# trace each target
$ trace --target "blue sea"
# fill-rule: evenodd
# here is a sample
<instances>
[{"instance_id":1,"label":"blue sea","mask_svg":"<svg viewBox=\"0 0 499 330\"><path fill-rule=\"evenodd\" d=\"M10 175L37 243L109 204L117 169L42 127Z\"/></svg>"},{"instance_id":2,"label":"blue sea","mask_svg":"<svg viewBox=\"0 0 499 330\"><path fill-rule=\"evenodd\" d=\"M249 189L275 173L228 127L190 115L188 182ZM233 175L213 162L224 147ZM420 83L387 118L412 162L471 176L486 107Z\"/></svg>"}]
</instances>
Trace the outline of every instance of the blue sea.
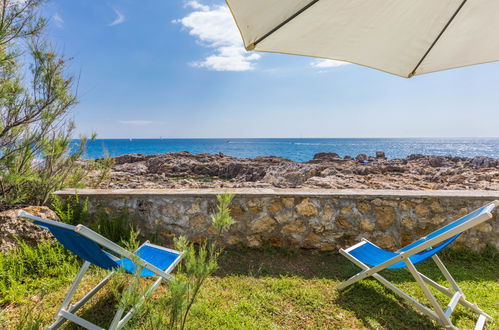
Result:
<instances>
[{"instance_id":1,"label":"blue sea","mask_svg":"<svg viewBox=\"0 0 499 330\"><path fill-rule=\"evenodd\" d=\"M471 157L478 156L484 156L499 158L499 138L317 138L303 139L273 138L251 139L230 139L225 139L97 139L88 143L86 157L91 159L100 158L106 155L115 156L131 153L153 154L184 151L188 151L192 153L223 153L231 156L249 158L272 155L291 159L297 161L307 161L313 158L314 154L321 152L334 152L342 156L349 155L353 157L361 153L374 156L376 151L384 151L388 159L404 157L413 154L446 155Z\"/></svg>"}]
</instances>

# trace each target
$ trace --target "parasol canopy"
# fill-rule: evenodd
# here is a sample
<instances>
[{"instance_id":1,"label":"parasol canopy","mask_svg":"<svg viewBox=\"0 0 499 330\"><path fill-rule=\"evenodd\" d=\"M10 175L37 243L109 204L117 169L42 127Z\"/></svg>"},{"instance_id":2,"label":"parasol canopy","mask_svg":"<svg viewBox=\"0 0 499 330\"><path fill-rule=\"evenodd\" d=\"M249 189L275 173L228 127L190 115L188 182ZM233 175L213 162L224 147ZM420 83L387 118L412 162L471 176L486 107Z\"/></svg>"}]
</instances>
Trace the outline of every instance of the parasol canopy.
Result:
<instances>
[{"instance_id":1,"label":"parasol canopy","mask_svg":"<svg viewBox=\"0 0 499 330\"><path fill-rule=\"evenodd\" d=\"M349 62L373 68L404 77L499 60L499 0L226 0L242 36L245 48L250 50L301 55Z\"/></svg>"}]
</instances>

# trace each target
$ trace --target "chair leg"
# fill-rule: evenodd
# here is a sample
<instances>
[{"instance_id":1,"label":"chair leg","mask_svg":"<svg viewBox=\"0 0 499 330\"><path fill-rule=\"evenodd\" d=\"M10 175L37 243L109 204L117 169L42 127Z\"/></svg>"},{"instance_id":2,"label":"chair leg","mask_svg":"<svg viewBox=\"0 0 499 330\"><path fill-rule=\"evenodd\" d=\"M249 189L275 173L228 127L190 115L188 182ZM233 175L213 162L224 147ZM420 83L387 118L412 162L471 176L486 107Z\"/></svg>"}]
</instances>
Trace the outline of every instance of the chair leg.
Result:
<instances>
[{"instance_id":1,"label":"chair leg","mask_svg":"<svg viewBox=\"0 0 499 330\"><path fill-rule=\"evenodd\" d=\"M108 330L117 330L122 328L125 324L141 306L144 303L145 299L151 295L153 291L157 289L161 283L163 279L162 277L159 277L148 289L145 293L139 300L128 312L123 318L124 308L120 308L115 315L111 324Z\"/></svg>"},{"instance_id":2,"label":"chair leg","mask_svg":"<svg viewBox=\"0 0 499 330\"><path fill-rule=\"evenodd\" d=\"M119 308L116 313L109 328L109 330L114 330L118 329L118 324L121 319L122 316L124 312L124 308L122 307L123 308Z\"/></svg>"},{"instance_id":3,"label":"chair leg","mask_svg":"<svg viewBox=\"0 0 499 330\"><path fill-rule=\"evenodd\" d=\"M85 261L82 266L75 280L72 284L58 312L59 314L60 310L66 309L75 293L76 293L77 288L79 285L90 265L89 261Z\"/></svg>"},{"instance_id":4,"label":"chair leg","mask_svg":"<svg viewBox=\"0 0 499 330\"><path fill-rule=\"evenodd\" d=\"M66 310L70 303L79 285L90 265L89 261L85 261L80 269L80 270L71 286L66 295L64 300L61 305L55 316L56 320L51 326L47 327L47 329L57 329L64 322L64 318L61 314L61 311Z\"/></svg>"},{"instance_id":5,"label":"chair leg","mask_svg":"<svg viewBox=\"0 0 499 330\"><path fill-rule=\"evenodd\" d=\"M417 308L423 313L448 328L455 328L452 324L449 317L457 302L458 303L480 315L475 328L480 330L486 320L494 319L476 306L465 299L461 289L446 268L441 260L435 256L434 260L446 279L452 286L456 292L452 292L452 290L437 283L433 280L417 270L410 260L405 261L410 263L406 268L413 276L436 311L434 311L423 305L415 299L401 290L396 286L377 273L372 274L373 277L389 289L399 296L403 298ZM358 281L359 275L363 274L372 268L358 260L348 253L340 250L343 255L353 263L362 269L361 272L338 285L336 289L340 290ZM425 282L442 293L450 297L451 301L445 312L425 285Z\"/></svg>"},{"instance_id":6,"label":"chair leg","mask_svg":"<svg viewBox=\"0 0 499 330\"><path fill-rule=\"evenodd\" d=\"M465 307L478 314L479 316L479 320L477 323L477 328L480 328L480 323L483 322L483 323L487 320L492 320L493 318L482 310L475 304L473 304L466 300L464 293L439 257L435 254L432 258L441 272L454 289L456 293L453 295L449 289L445 288L447 290L440 290L439 285L432 281L429 284L435 287L442 292L452 298L449 304L448 310L445 312L451 314L456 304L460 304ZM452 300L459 298L457 302ZM457 298L456 295L460 295ZM425 281L427 280L423 278ZM436 284L437 286L433 285Z\"/></svg>"},{"instance_id":7,"label":"chair leg","mask_svg":"<svg viewBox=\"0 0 499 330\"><path fill-rule=\"evenodd\" d=\"M456 292L460 292L462 295L462 291L452 276L443 263L439 257L436 254L432 256L433 261L434 261L439 269L446 279L451 285Z\"/></svg>"},{"instance_id":8,"label":"chair leg","mask_svg":"<svg viewBox=\"0 0 499 330\"><path fill-rule=\"evenodd\" d=\"M392 291L400 297L404 299L418 309L424 314L436 321L440 321L436 313L422 304L414 298L406 293L396 286L377 273L371 275L378 281L386 287ZM353 263L365 271L369 270L371 268L351 255L347 253L342 254ZM344 282L339 285L345 284Z\"/></svg>"},{"instance_id":9,"label":"chair leg","mask_svg":"<svg viewBox=\"0 0 499 330\"><path fill-rule=\"evenodd\" d=\"M452 299L454 297L455 293L450 289L439 284L427 276L418 271L418 273L426 284L431 286ZM487 320L492 320L493 318L478 307L477 305L470 302L465 299L464 295L461 295L458 304L462 305L463 307L467 308L476 313ZM460 290L455 292L461 293ZM450 274L449 272L449 276L451 276ZM457 286L457 281L456 284Z\"/></svg>"},{"instance_id":10,"label":"chair leg","mask_svg":"<svg viewBox=\"0 0 499 330\"><path fill-rule=\"evenodd\" d=\"M119 323L122 318L124 311L124 307L120 307L117 311L113 319L109 328L109 330L114 330L118 329ZM143 268L142 267L138 267L135 271L134 275L133 275L131 283L128 286L123 292L125 292L131 290L133 286L135 286L139 281L140 277L140 273L141 273ZM121 303L123 303L123 296L121 299Z\"/></svg>"},{"instance_id":11,"label":"chair leg","mask_svg":"<svg viewBox=\"0 0 499 330\"><path fill-rule=\"evenodd\" d=\"M66 306L60 309L56 317L57 317L54 323L53 323L45 329L58 329L68 318L65 316L69 315L67 314L77 316L73 314L80 308L92 297L107 283L114 272L113 272L108 275L91 290L82 298L79 301L72 305L66 304ZM75 286L72 296L73 296L76 290ZM77 281L75 279L74 286ZM72 286L70 290L74 288ZM69 296L70 291L67 295ZM71 298L68 299L71 300Z\"/></svg>"},{"instance_id":12,"label":"chair leg","mask_svg":"<svg viewBox=\"0 0 499 330\"><path fill-rule=\"evenodd\" d=\"M408 258L403 261L406 263L407 267L419 285L428 300L434 309L434 310L438 317L440 322L443 326L447 328L456 329L452 324L449 318L445 314L442 308L437 301L426 285L425 282L417 270L414 265Z\"/></svg>"},{"instance_id":13,"label":"chair leg","mask_svg":"<svg viewBox=\"0 0 499 330\"><path fill-rule=\"evenodd\" d=\"M158 287L163 279L162 277L159 277L155 282L147 291L141 298L137 304L133 307L130 310L118 323L116 329L121 329L126 323L141 306L144 302L146 298L150 296L154 290Z\"/></svg>"},{"instance_id":14,"label":"chair leg","mask_svg":"<svg viewBox=\"0 0 499 330\"><path fill-rule=\"evenodd\" d=\"M118 326L118 324L121 319L124 312L124 307L119 307L113 319L109 328L109 330L116 330ZM141 271L141 268L133 277L131 282L126 289L123 290L123 292L130 290L133 285L138 282L138 278ZM124 299L122 295L121 299L120 304L122 304Z\"/></svg>"},{"instance_id":15,"label":"chair leg","mask_svg":"<svg viewBox=\"0 0 499 330\"><path fill-rule=\"evenodd\" d=\"M342 249L340 249L340 253L352 262L362 269L362 271L354 275L348 279L337 285L335 289L339 291L340 291L353 284L365 278L363 275L364 274L370 269L369 267L358 260L351 255L349 253Z\"/></svg>"}]
</instances>

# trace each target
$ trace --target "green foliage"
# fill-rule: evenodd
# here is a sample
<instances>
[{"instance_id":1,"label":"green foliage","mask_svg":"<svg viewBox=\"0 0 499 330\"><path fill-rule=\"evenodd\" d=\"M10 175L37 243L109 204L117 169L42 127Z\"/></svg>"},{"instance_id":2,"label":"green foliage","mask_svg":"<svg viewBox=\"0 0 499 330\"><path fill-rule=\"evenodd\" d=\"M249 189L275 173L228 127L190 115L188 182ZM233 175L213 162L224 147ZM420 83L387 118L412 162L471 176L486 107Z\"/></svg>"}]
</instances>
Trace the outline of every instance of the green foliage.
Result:
<instances>
[{"instance_id":1,"label":"green foliage","mask_svg":"<svg viewBox=\"0 0 499 330\"><path fill-rule=\"evenodd\" d=\"M219 269L215 275L206 279L191 310L186 326L190 329L353 329L441 329L438 325L373 279L366 279L339 294L334 287L357 272L358 268L338 253L298 250L293 256L278 249L272 250L239 249L225 251L218 259ZM497 305L499 297L499 281L497 275L497 252L495 259L490 259L487 253L460 253L450 250L452 257L441 255L442 259L468 298L497 320L499 316ZM27 310L34 310L33 316L43 320L43 326L50 324L75 273L72 277L53 286L55 278L41 275L33 276L31 281L39 288L46 288L46 294L36 306L30 298L35 291L31 290L22 293L16 303L0 305L0 329L16 329L16 324ZM177 311L186 309L182 305L186 300L167 300L176 297L183 297L186 287L175 281L166 286L160 286L152 298L147 300L149 304L127 323L124 329L168 329L173 305ZM103 326L109 323L109 316L116 311L112 293L106 285L95 299L89 300L87 307L78 313L92 322ZM384 271L382 275L404 290L424 302L425 298L418 285L408 272L397 270ZM459 329L473 329L477 316L458 306L451 319ZM417 265L418 270L443 285L449 286L434 263L428 261ZM92 272L82 281L82 288L89 289L101 281L103 275ZM438 292L434 292L441 303L447 304L449 299ZM486 328L497 329L497 321L486 322ZM152 280L144 279L145 284L151 284ZM72 329L74 325L67 326Z\"/></svg>"},{"instance_id":2,"label":"green foliage","mask_svg":"<svg viewBox=\"0 0 499 330\"><path fill-rule=\"evenodd\" d=\"M126 285L129 279L129 274L126 274L124 269L120 269L115 273L111 282L112 291L115 298L118 303L116 307L125 310L134 307L145 293L142 287L139 285L141 278L140 274L143 268L139 266L134 273L130 282L127 287L123 289ZM128 240L121 242L128 251L135 251L139 248L140 244L138 237L140 232L131 228ZM138 257L131 260L131 261L137 264Z\"/></svg>"},{"instance_id":3,"label":"green foliage","mask_svg":"<svg viewBox=\"0 0 499 330\"><path fill-rule=\"evenodd\" d=\"M116 243L129 242L134 232L135 228L131 222L128 214L126 211L117 213L110 213L102 208L98 208L96 212L92 215L92 219L89 223L89 227L109 239Z\"/></svg>"},{"instance_id":4,"label":"green foliage","mask_svg":"<svg viewBox=\"0 0 499 330\"><path fill-rule=\"evenodd\" d=\"M230 210L229 206L232 201L234 197L234 194L226 193L218 194L217 197L218 204L217 205L217 212L211 216L212 223L218 231L219 236L222 234L223 230L228 228L235 223L234 219L231 217Z\"/></svg>"},{"instance_id":5,"label":"green foliage","mask_svg":"<svg viewBox=\"0 0 499 330\"><path fill-rule=\"evenodd\" d=\"M78 194L76 194L62 199L57 196L53 196L52 206L60 221L72 225L74 225L86 223L88 214L88 197L82 203Z\"/></svg>"},{"instance_id":6,"label":"green foliage","mask_svg":"<svg viewBox=\"0 0 499 330\"><path fill-rule=\"evenodd\" d=\"M57 54L44 38L45 20L39 16L41 0L3 0L0 4L0 69L0 203L6 204L29 203L38 205L47 204L53 191L65 187L80 187L83 178L93 171L98 173L94 178L96 184L107 177L110 169L110 160L105 160L95 164L91 162L88 169L78 163L86 151L87 138L81 138L79 143L73 143L74 124L68 115L77 102L74 77L67 74L67 59Z\"/></svg>"},{"instance_id":7,"label":"green foliage","mask_svg":"<svg viewBox=\"0 0 499 330\"><path fill-rule=\"evenodd\" d=\"M216 240L210 244L204 243L197 248L183 236L179 237L174 240L175 249L183 252L182 262L177 267L176 278L170 283L169 287L171 295L167 298L160 298L160 304L162 308L170 311L170 316L169 329L184 329L191 309L195 302L201 288L206 279L218 269L218 258L222 252L222 249L217 247L217 243L224 230L226 230L235 222L231 216L229 206L235 195L225 193L217 195L217 212L211 216L213 224L218 231L218 236Z\"/></svg>"},{"instance_id":8,"label":"green foliage","mask_svg":"<svg viewBox=\"0 0 499 330\"><path fill-rule=\"evenodd\" d=\"M35 314L37 314L33 306L27 306L22 312L19 319L20 319L19 323L16 325L15 329L18 330L38 330L42 328L43 324L43 322L40 316ZM43 295L41 298L43 299Z\"/></svg>"},{"instance_id":9,"label":"green foliage","mask_svg":"<svg viewBox=\"0 0 499 330\"><path fill-rule=\"evenodd\" d=\"M38 156L41 160L38 164L34 164L32 169L36 175L36 179L27 188L30 195L30 199L34 201L38 204L45 204L48 202L52 192L61 188L75 185L83 180L88 172L77 163L86 151L87 138L81 138L77 146L72 145L72 123L70 128L68 125L66 132L58 132L51 135L43 137L40 141L41 148L38 151Z\"/></svg>"},{"instance_id":10,"label":"green foliage","mask_svg":"<svg viewBox=\"0 0 499 330\"><path fill-rule=\"evenodd\" d=\"M160 313L154 313L149 317L148 322L150 328L164 328L167 324L169 329L184 329L186 324L189 313L203 284L210 275L218 269L217 259L219 254L209 250L214 246L209 246L205 243L197 248L184 237L175 238L175 248L180 251L183 251L183 262L177 266L177 270L175 276L168 285L169 295L161 296L157 301L149 302L149 310L160 310L164 312ZM167 317L162 313L167 313Z\"/></svg>"},{"instance_id":11,"label":"green foliage","mask_svg":"<svg viewBox=\"0 0 499 330\"><path fill-rule=\"evenodd\" d=\"M96 173L96 175L92 177L87 177L86 185L90 187L97 188L99 184L109 179L111 169L114 164L114 160L110 156L106 155L106 157L99 159L94 160L89 162L87 167L87 171ZM79 182L76 182L72 185L75 185Z\"/></svg>"},{"instance_id":12,"label":"green foliage","mask_svg":"<svg viewBox=\"0 0 499 330\"><path fill-rule=\"evenodd\" d=\"M61 185L69 174L67 168L77 156L70 157L66 156L70 143L74 124L65 117L76 101L73 85L74 78L66 75L66 59L57 55L42 37L42 32L45 26L45 20L38 16L37 8L42 1L28 0L22 3L14 0L5 0L2 4L0 31L0 79L2 83L0 89L0 197L3 203L12 203L28 201L40 204L45 202L54 186ZM28 61L22 62L21 54L28 56Z\"/></svg>"},{"instance_id":13,"label":"green foliage","mask_svg":"<svg viewBox=\"0 0 499 330\"><path fill-rule=\"evenodd\" d=\"M439 254L447 259L451 259L457 261L471 263L478 261L493 261L499 259L499 255L498 251L495 247L491 245L487 245L485 249L479 252L468 249L463 247L459 248L449 249L445 249Z\"/></svg>"},{"instance_id":14,"label":"green foliage","mask_svg":"<svg viewBox=\"0 0 499 330\"><path fill-rule=\"evenodd\" d=\"M114 213L110 214L105 208L97 207L93 214L89 215L88 197L82 201L78 194L73 195L62 198L53 195L52 207L62 222L73 225L83 224L94 230L109 239L116 243L127 242L134 238L131 236L136 233L135 229L131 223L130 218L127 212Z\"/></svg>"},{"instance_id":15,"label":"green foliage","mask_svg":"<svg viewBox=\"0 0 499 330\"><path fill-rule=\"evenodd\" d=\"M77 272L79 265L75 256L69 252L61 244L54 244L48 241L43 241L35 246L31 246L22 241L19 241L19 246L15 249L6 254L0 253L0 305L9 302L15 302L22 301L29 293L41 290L49 290L66 281ZM38 281L43 278L47 280L43 281Z\"/></svg>"},{"instance_id":16,"label":"green foliage","mask_svg":"<svg viewBox=\"0 0 499 330\"><path fill-rule=\"evenodd\" d=\"M121 241L122 246L123 245L125 249L132 252L138 250L141 244L139 239L140 231L141 230L137 230L132 226L130 226L130 230L129 231L126 240L124 237Z\"/></svg>"},{"instance_id":17,"label":"green foliage","mask_svg":"<svg viewBox=\"0 0 499 330\"><path fill-rule=\"evenodd\" d=\"M169 328L172 329L176 328L176 325L182 324L184 315L183 316L183 312L187 309L188 299L186 299L189 294L189 287L188 283L184 280L175 277L168 287L170 291L171 296L167 298L161 298L166 301L160 302L170 310L170 315ZM160 324L156 324L156 326L161 326L161 322Z\"/></svg>"}]
</instances>

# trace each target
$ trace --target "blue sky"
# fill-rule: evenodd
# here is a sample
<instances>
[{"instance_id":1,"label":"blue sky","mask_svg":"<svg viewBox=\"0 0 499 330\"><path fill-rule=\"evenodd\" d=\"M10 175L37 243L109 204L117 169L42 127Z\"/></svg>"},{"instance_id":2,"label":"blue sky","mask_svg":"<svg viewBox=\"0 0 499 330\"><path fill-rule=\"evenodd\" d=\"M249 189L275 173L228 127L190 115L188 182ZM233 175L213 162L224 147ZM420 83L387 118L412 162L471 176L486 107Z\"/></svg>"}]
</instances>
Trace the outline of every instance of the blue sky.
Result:
<instances>
[{"instance_id":1,"label":"blue sky","mask_svg":"<svg viewBox=\"0 0 499 330\"><path fill-rule=\"evenodd\" d=\"M47 35L59 51L72 59L70 71L80 76L78 91L80 103L73 109L78 133L85 134L96 132L99 138L142 138L285 137L499 137L499 62L429 74L406 79L356 65L345 65L296 56L245 52L234 24L223 1L146 0L71 1L53 0L45 4L44 13L51 20Z\"/></svg>"}]
</instances>

